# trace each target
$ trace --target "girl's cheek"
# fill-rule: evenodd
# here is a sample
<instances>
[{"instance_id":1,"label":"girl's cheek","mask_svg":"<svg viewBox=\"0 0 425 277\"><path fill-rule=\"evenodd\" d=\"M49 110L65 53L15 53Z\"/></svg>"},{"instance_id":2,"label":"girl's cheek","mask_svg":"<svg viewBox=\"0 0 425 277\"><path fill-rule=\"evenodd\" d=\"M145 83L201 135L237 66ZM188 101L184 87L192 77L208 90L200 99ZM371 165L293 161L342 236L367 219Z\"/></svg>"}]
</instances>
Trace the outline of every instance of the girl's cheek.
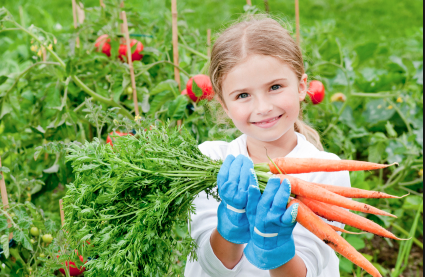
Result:
<instances>
[{"instance_id":1,"label":"girl's cheek","mask_svg":"<svg viewBox=\"0 0 425 277\"><path fill-rule=\"evenodd\" d=\"M234 103L228 106L229 114L230 118L234 121L235 124L240 125L248 121L250 116L250 106L242 103Z\"/></svg>"}]
</instances>

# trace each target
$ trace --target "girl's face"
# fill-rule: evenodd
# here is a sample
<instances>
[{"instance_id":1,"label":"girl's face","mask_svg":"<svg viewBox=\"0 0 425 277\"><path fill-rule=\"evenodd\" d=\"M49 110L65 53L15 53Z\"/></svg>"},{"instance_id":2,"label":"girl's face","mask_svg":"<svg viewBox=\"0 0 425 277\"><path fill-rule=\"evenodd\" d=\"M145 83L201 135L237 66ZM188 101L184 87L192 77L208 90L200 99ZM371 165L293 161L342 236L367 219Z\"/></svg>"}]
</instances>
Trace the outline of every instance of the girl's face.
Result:
<instances>
[{"instance_id":1,"label":"girl's face","mask_svg":"<svg viewBox=\"0 0 425 277\"><path fill-rule=\"evenodd\" d=\"M277 140L289 132L294 132L294 124L298 117L300 110L300 101L305 100L307 89L307 75L303 75L302 80L298 79L294 71L287 65L275 57L260 55L251 55L243 62L235 66L228 74L223 81L222 88L225 105L223 107L238 129L245 134L255 139L266 142L271 142Z\"/></svg>"}]
</instances>

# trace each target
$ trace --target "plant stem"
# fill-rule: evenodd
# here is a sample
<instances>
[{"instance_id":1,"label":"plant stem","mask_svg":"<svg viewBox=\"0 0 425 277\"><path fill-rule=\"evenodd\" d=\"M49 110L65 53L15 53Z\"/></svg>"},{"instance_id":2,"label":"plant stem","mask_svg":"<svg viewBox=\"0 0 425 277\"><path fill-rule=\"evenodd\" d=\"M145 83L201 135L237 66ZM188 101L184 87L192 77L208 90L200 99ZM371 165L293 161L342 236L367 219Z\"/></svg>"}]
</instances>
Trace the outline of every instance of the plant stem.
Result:
<instances>
[{"instance_id":1,"label":"plant stem","mask_svg":"<svg viewBox=\"0 0 425 277\"><path fill-rule=\"evenodd\" d=\"M399 183L400 186L409 186L418 184L424 181L423 180L422 178L421 178L419 178L412 181L408 182Z\"/></svg>"},{"instance_id":2,"label":"plant stem","mask_svg":"<svg viewBox=\"0 0 425 277\"><path fill-rule=\"evenodd\" d=\"M270 171L270 168L268 163L259 163L254 165L254 169L257 171L268 172Z\"/></svg>"},{"instance_id":3,"label":"plant stem","mask_svg":"<svg viewBox=\"0 0 425 277\"><path fill-rule=\"evenodd\" d=\"M193 53L207 60L209 60L209 57L206 55L199 52L188 46L184 44L181 44L180 46Z\"/></svg>"},{"instance_id":4,"label":"plant stem","mask_svg":"<svg viewBox=\"0 0 425 277\"><path fill-rule=\"evenodd\" d=\"M140 72L135 75L135 77L137 77L139 76L150 69L151 68L159 64L165 63L173 66L179 69L181 73L185 74L186 76L190 77L192 76L179 66L169 61L163 60L165 61L161 61L155 62L150 64Z\"/></svg>"},{"instance_id":5,"label":"plant stem","mask_svg":"<svg viewBox=\"0 0 425 277\"><path fill-rule=\"evenodd\" d=\"M47 49L50 53L60 64L63 68L66 68L66 64L64 62L53 50L48 47L35 35L19 24L16 21L8 20L20 29L29 35L37 41Z\"/></svg>"},{"instance_id":6,"label":"plant stem","mask_svg":"<svg viewBox=\"0 0 425 277\"><path fill-rule=\"evenodd\" d=\"M84 91L88 94L94 99L107 105L116 107L120 108L119 113L120 113L125 116L132 120L133 120L133 117L131 113L122 106L111 99L106 98L96 93L92 90L85 84L76 76L71 76L74 82Z\"/></svg>"},{"instance_id":7,"label":"plant stem","mask_svg":"<svg viewBox=\"0 0 425 277\"><path fill-rule=\"evenodd\" d=\"M388 94L384 92L374 93L368 93L356 92L352 92L351 95L354 96L360 97L375 98L386 98L396 97L400 94Z\"/></svg>"}]
</instances>

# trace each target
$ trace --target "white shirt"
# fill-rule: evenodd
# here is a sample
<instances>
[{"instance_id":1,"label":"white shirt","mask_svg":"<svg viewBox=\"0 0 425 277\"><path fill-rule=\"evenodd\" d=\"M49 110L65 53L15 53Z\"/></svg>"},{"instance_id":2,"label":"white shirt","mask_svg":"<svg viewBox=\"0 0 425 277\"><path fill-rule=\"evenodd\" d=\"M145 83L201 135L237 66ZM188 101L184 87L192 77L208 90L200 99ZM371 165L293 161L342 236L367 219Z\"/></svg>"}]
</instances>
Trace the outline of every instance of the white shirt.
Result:
<instances>
[{"instance_id":1,"label":"white shirt","mask_svg":"<svg viewBox=\"0 0 425 277\"><path fill-rule=\"evenodd\" d=\"M194 205L196 209L196 213L191 216L192 221L190 227L191 235L198 245L197 251L198 261L191 261L189 256L185 270L185 277L270 277L269 271L258 269L253 265L243 256L240 262L232 269L227 269L215 255L210 244L210 237L212 232L217 226L217 210L220 203L212 197L207 197L206 192L201 192L194 201ZM304 262L307 268L307 277L339 277L339 260L334 251L322 241L298 223L293 232L295 243L296 253ZM246 141L248 136L243 135L229 143L221 141L210 141L202 143L199 147L200 151L204 154L215 160L223 160L230 154L237 156L240 154L248 156ZM338 160L340 159L337 155L319 150L306 140L306 137L296 132L298 140L297 146L285 157L308 158L316 158ZM347 187L351 186L348 172L339 172L331 173L317 172L319 173L297 174L291 174L305 181ZM334 225L344 229L344 225L336 222L331 222Z\"/></svg>"}]
</instances>

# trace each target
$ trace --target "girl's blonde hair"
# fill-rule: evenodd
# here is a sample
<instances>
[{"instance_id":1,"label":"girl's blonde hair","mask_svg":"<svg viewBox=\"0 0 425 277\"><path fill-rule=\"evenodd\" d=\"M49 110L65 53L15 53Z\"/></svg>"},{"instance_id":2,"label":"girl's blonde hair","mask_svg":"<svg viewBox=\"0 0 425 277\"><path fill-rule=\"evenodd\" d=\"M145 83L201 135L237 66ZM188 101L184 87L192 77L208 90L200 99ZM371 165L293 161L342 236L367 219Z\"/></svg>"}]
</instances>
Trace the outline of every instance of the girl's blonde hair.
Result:
<instances>
[{"instance_id":1,"label":"girl's blonde hair","mask_svg":"<svg viewBox=\"0 0 425 277\"><path fill-rule=\"evenodd\" d=\"M222 83L226 75L230 72L232 68L252 54L257 54L276 57L290 66L300 81L305 71L301 50L289 33L280 23L266 15L251 15L244 17L221 33L215 42L211 54L211 60L209 69L212 85L217 97L225 105L222 89ZM305 136L309 142L316 146L319 150L323 149L318 132L302 121L302 113L301 111L299 117L295 123L295 130Z\"/></svg>"}]
</instances>

